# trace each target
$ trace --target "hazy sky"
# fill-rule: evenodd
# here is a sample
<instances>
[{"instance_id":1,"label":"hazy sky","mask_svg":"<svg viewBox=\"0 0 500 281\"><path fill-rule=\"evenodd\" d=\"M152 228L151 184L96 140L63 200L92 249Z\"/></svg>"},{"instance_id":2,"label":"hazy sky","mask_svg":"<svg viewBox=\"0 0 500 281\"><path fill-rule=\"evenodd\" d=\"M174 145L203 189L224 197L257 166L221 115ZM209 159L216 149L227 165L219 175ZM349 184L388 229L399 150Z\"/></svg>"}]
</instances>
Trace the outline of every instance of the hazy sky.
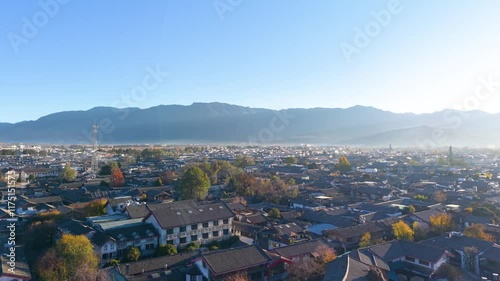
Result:
<instances>
[{"instance_id":1,"label":"hazy sky","mask_svg":"<svg viewBox=\"0 0 500 281\"><path fill-rule=\"evenodd\" d=\"M67 1L61 5L56 0L26 1L7 0L0 2L0 91L1 95L0 122L13 122L36 119L50 113L68 110L85 110L97 106L128 106L145 108L161 104L186 104L216 101L248 106L278 109L294 107L348 107L359 104L397 112L429 112L455 107L466 100L471 108L500 113L500 85L495 86L496 94L475 103L470 100L482 77L492 76L494 81L500 81L500 1L489 0L395 1L288 0L126 1ZM364 44L356 30L368 30L369 44ZM157 74L155 79L148 74L156 69L170 75ZM354 52L346 59L345 50Z\"/></svg>"}]
</instances>

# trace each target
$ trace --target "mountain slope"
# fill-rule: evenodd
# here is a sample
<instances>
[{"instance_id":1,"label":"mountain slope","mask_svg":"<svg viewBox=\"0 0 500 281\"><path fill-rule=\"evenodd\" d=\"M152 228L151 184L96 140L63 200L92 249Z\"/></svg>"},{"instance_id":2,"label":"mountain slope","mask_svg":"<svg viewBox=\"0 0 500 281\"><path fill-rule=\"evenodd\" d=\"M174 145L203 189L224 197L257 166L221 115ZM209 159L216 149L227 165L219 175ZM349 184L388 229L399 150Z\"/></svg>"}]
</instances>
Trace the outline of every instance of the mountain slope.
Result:
<instances>
[{"instance_id":1,"label":"mountain slope","mask_svg":"<svg viewBox=\"0 0 500 281\"><path fill-rule=\"evenodd\" d=\"M92 138L91 127L94 122L100 124L99 142L111 144L158 143L224 143L247 144L292 144L300 143L323 144L357 144L371 146L388 146L389 144L401 146L426 146L463 145L474 146L499 145L500 135L499 124L500 114L493 115L478 111L463 113L451 110L421 115L409 113L400 114L384 111L370 107L357 106L345 109L333 108L291 109L278 111L266 109L244 107L220 103L195 103L189 106L173 105L162 105L146 109L131 108L121 109L106 107L99 107L84 111L70 111L51 114L34 121L27 121L14 124L0 123L0 142L53 143L69 143L90 144Z\"/></svg>"}]
</instances>

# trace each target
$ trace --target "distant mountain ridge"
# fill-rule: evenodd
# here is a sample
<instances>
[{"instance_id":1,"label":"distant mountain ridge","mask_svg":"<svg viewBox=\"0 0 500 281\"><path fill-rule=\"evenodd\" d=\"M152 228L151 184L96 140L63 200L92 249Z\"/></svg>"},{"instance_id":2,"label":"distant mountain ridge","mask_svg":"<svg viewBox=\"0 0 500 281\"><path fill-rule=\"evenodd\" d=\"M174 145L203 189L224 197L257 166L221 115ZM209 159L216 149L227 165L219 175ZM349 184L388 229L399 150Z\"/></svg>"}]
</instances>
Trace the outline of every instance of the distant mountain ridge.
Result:
<instances>
[{"instance_id":1,"label":"distant mountain ridge","mask_svg":"<svg viewBox=\"0 0 500 281\"><path fill-rule=\"evenodd\" d=\"M94 122L100 125L98 142L106 144L177 143L262 145L279 144L331 144L377 146L440 146L450 145L480 147L491 146L500 146L500 114L490 114L479 111L463 112L448 110L428 114L394 113L370 107L356 106L344 109L338 108L323 108L274 110L239 106L221 103L194 103L188 106L176 105L160 105L146 109L132 108L121 109L109 107L98 107L85 111L70 111L55 113L42 117L35 121L25 121L13 124L0 123L0 142L9 143L13 142L65 144L90 144L92 138L91 127Z\"/></svg>"}]
</instances>

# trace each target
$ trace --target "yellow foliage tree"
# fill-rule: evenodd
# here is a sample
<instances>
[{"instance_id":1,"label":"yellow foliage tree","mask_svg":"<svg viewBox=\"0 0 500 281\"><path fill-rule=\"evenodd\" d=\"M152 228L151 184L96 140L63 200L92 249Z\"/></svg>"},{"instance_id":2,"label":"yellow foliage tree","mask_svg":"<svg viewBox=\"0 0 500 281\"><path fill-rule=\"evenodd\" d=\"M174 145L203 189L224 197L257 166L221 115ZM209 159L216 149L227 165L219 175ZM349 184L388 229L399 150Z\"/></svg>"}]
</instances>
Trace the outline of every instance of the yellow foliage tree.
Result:
<instances>
[{"instance_id":1,"label":"yellow foliage tree","mask_svg":"<svg viewBox=\"0 0 500 281\"><path fill-rule=\"evenodd\" d=\"M414 232L405 222L400 220L392 225L394 235L396 239L399 239L413 241L414 239Z\"/></svg>"},{"instance_id":2,"label":"yellow foliage tree","mask_svg":"<svg viewBox=\"0 0 500 281\"><path fill-rule=\"evenodd\" d=\"M443 234L444 232L452 230L454 227L454 223L453 223L451 215L450 215L446 213L439 213L441 214L432 215L430 218L430 224L434 231L440 234Z\"/></svg>"},{"instance_id":3,"label":"yellow foliage tree","mask_svg":"<svg viewBox=\"0 0 500 281\"><path fill-rule=\"evenodd\" d=\"M469 237L478 238L487 241L494 242L495 238L491 235L485 233L484 229L484 225L480 224L474 224L474 225L467 227L463 232L464 235Z\"/></svg>"},{"instance_id":4,"label":"yellow foliage tree","mask_svg":"<svg viewBox=\"0 0 500 281\"><path fill-rule=\"evenodd\" d=\"M359 247L362 248L367 247L371 245L372 245L371 236L372 235L368 232L365 232L360 239Z\"/></svg>"},{"instance_id":5,"label":"yellow foliage tree","mask_svg":"<svg viewBox=\"0 0 500 281\"><path fill-rule=\"evenodd\" d=\"M56 245L47 252L38 263L37 270L41 280L53 281L64 280L78 280L87 281L96 280L97 271L99 262L97 257L94 252L93 247L89 239L83 235L63 235L56 243Z\"/></svg>"}]
</instances>

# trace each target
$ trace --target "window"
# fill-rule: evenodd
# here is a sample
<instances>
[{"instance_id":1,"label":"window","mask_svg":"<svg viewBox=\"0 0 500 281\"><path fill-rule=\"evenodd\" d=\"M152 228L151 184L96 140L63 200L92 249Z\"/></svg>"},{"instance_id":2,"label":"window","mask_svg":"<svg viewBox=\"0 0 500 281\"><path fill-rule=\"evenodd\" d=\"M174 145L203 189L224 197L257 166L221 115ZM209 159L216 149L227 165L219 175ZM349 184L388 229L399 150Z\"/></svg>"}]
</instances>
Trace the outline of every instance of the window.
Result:
<instances>
[{"instance_id":1,"label":"window","mask_svg":"<svg viewBox=\"0 0 500 281\"><path fill-rule=\"evenodd\" d=\"M430 264L430 263L424 260L419 260L419 264L426 266L429 266Z\"/></svg>"},{"instance_id":2,"label":"window","mask_svg":"<svg viewBox=\"0 0 500 281\"><path fill-rule=\"evenodd\" d=\"M223 224L228 224L229 223L229 219L224 219L223 222Z\"/></svg>"},{"instance_id":3,"label":"window","mask_svg":"<svg viewBox=\"0 0 500 281\"><path fill-rule=\"evenodd\" d=\"M409 261L414 263L415 262L415 258L407 256L405 256L405 260Z\"/></svg>"},{"instance_id":4,"label":"window","mask_svg":"<svg viewBox=\"0 0 500 281\"><path fill-rule=\"evenodd\" d=\"M182 244L186 243L186 237L182 237L184 238L180 238L180 243Z\"/></svg>"},{"instance_id":5,"label":"window","mask_svg":"<svg viewBox=\"0 0 500 281\"><path fill-rule=\"evenodd\" d=\"M102 257L103 261L104 260L108 259L108 254L103 254Z\"/></svg>"},{"instance_id":6,"label":"window","mask_svg":"<svg viewBox=\"0 0 500 281\"><path fill-rule=\"evenodd\" d=\"M125 255L126 255L127 251L126 253L127 249L121 249L117 251L117 257L121 257Z\"/></svg>"},{"instance_id":7,"label":"window","mask_svg":"<svg viewBox=\"0 0 500 281\"><path fill-rule=\"evenodd\" d=\"M186 230L186 226L182 226L181 228L180 226L180 232L185 232Z\"/></svg>"},{"instance_id":8,"label":"window","mask_svg":"<svg viewBox=\"0 0 500 281\"><path fill-rule=\"evenodd\" d=\"M168 229L166 230L167 234L173 234L173 229Z\"/></svg>"},{"instance_id":9,"label":"window","mask_svg":"<svg viewBox=\"0 0 500 281\"><path fill-rule=\"evenodd\" d=\"M198 240L198 236L196 235L192 235L191 238L192 243L193 241L197 241Z\"/></svg>"},{"instance_id":10,"label":"window","mask_svg":"<svg viewBox=\"0 0 500 281\"><path fill-rule=\"evenodd\" d=\"M110 247L111 250L114 250L115 248L115 244L111 244Z\"/></svg>"},{"instance_id":11,"label":"window","mask_svg":"<svg viewBox=\"0 0 500 281\"><path fill-rule=\"evenodd\" d=\"M108 247L107 243L106 245L105 245L102 247L103 251L107 251Z\"/></svg>"},{"instance_id":12,"label":"window","mask_svg":"<svg viewBox=\"0 0 500 281\"><path fill-rule=\"evenodd\" d=\"M208 225L208 222L204 222L206 223L203 223L203 227L205 228L208 227L209 223Z\"/></svg>"},{"instance_id":13,"label":"window","mask_svg":"<svg viewBox=\"0 0 500 281\"><path fill-rule=\"evenodd\" d=\"M152 244L146 244L146 247L145 247L147 251L155 250L154 249L154 243L150 243Z\"/></svg>"},{"instance_id":14,"label":"window","mask_svg":"<svg viewBox=\"0 0 500 281\"><path fill-rule=\"evenodd\" d=\"M209 238L209 234L207 233L203 233L202 235L203 239L208 239Z\"/></svg>"},{"instance_id":15,"label":"window","mask_svg":"<svg viewBox=\"0 0 500 281\"><path fill-rule=\"evenodd\" d=\"M198 224L195 224L191 225L191 230L196 230L198 228Z\"/></svg>"},{"instance_id":16,"label":"window","mask_svg":"<svg viewBox=\"0 0 500 281\"><path fill-rule=\"evenodd\" d=\"M214 227L215 226L219 225L219 221L218 220L214 220L213 223Z\"/></svg>"},{"instance_id":17,"label":"window","mask_svg":"<svg viewBox=\"0 0 500 281\"><path fill-rule=\"evenodd\" d=\"M167 240L167 244L169 244L173 245L174 244L174 240Z\"/></svg>"},{"instance_id":18,"label":"window","mask_svg":"<svg viewBox=\"0 0 500 281\"><path fill-rule=\"evenodd\" d=\"M219 231L213 231L213 237L218 237L219 235Z\"/></svg>"},{"instance_id":19,"label":"window","mask_svg":"<svg viewBox=\"0 0 500 281\"><path fill-rule=\"evenodd\" d=\"M223 232L224 235L228 235L229 233L229 229L224 229Z\"/></svg>"}]
</instances>

